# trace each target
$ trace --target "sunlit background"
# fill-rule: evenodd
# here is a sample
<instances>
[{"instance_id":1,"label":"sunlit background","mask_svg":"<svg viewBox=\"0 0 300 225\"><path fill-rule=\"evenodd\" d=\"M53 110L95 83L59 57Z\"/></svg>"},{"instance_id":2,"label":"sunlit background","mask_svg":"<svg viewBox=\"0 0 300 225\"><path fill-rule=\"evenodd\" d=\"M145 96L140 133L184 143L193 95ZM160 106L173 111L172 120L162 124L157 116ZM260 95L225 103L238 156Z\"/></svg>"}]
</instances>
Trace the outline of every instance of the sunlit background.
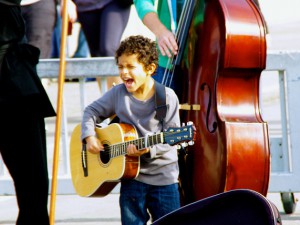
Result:
<instances>
[{"instance_id":1,"label":"sunlit background","mask_svg":"<svg viewBox=\"0 0 300 225\"><path fill-rule=\"evenodd\" d=\"M268 48L272 50L300 50L300 15L299 11L300 7L300 0L287 0L283 1L279 0L261 0L260 2L261 10L264 16L268 26L270 34L270 43Z\"/></svg>"}]
</instances>

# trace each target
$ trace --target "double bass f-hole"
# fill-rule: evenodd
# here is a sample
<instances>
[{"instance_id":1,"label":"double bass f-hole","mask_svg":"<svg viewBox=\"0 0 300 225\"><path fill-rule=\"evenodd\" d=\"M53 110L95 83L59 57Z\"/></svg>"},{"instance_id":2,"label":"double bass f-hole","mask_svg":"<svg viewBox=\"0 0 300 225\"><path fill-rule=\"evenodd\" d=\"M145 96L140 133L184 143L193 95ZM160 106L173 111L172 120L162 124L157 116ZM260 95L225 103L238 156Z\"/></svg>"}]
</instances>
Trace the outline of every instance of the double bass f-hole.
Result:
<instances>
[{"instance_id":1,"label":"double bass f-hole","mask_svg":"<svg viewBox=\"0 0 300 225\"><path fill-rule=\"evenodd\" d=\"M209 128L209 117L211 109L211 101L212 95L210 86L206 83L202 83L201 87L200 88L203 92L206 86L207 87L209 95L209 99L207 107L206 121L206 125L207 129L210 133L214 133L216 131L217 127L217 123L215 120L212 125L212 129Z\"/></svg>"}]
</instances>

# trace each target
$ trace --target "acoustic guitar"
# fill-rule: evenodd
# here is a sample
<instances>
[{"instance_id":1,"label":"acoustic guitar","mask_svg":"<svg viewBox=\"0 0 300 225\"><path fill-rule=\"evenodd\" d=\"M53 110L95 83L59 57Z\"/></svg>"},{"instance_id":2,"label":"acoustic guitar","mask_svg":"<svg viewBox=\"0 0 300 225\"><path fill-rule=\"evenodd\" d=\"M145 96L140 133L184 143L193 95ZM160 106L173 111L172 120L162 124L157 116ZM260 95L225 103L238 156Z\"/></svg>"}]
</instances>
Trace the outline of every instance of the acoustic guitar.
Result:
<instances>
[{"instance_id":1,"label":"acoustic guitar","mask_svg":"<svg viewBox=\"0 0 300 225\"><path fill-rule=\"evenodd\" d=\"M187 126L170 128L163 132L139 138L136 130L133 125L118 123L114 123L102 128L95 127L96 135L104 146L104 150L96 154L91 153L85 149L85 144L82 144L80 136L81 136L81 124L77 125L71 135L70 148L70 161L72 181L77 194L84 197L102 197L107 195L119 183L121 179L135 179L139 173L140 163L139 157L135 157L126 155L126 149L129 144L135 144L138 150L161 143L172 145L171 146L180 144L184 146L188 144L193 144L194 136L195 134L194 127L190 121Z\"/></svg>"}]
</instances>

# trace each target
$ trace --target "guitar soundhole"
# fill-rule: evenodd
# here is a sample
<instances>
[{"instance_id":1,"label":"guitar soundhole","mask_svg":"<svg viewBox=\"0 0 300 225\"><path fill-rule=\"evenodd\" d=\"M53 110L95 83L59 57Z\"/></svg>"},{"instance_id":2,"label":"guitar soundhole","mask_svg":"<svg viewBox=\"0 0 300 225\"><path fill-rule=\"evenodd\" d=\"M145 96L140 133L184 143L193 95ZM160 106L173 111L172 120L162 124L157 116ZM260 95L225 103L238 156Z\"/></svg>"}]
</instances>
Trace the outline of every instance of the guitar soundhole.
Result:
<instances>
[{"instance_id":1,"label":"guitar soundhole","mask_svg":"<svg viewBox=\"0 0 300 225\"><path fill-rule=\"evenodd\" d=\"M108 145L105 145L104 143L104 151L100 151L100 159L103 164L107 164L110 160L110 156L109 152Z\"/></svg>"}]
</instances>

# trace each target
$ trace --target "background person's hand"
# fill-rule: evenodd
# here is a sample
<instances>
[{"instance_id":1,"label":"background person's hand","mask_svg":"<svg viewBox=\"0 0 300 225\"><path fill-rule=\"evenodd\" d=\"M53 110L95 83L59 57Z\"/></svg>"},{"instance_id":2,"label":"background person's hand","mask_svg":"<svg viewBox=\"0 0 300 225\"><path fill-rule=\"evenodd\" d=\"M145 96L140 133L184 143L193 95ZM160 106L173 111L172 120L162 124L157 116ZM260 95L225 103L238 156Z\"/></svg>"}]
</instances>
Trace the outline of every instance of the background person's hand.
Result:
<instances>
[{"instance_id":1,"label":"background person's hand","mask_svg":"<svg viewBox=\"0 0 300 225\"><path fill-rule=\"evenodd\" d=\"M157 39L158 46L160 51L163 56L167 55L168 57L172 57L172 55L176 55L178 50L178 46L176 41L175 36L171 31L167 29L165 25L161 23L160 19L159 19L157 14L153 12L150 12L145 15L143 19L143 23L153 32Z\"/></svg>"},{"instance_id":2,"label":"background person's hand","mask_svg":"<svg viewBox=\"0 0 300 225\"><path fill-rule=\"evenodd\" d=\"M167 55L169 58L173 56L171 55L176 55L178 50L177 42L176 42L174 34L172 32L165 28L160 33L158 37L157 35L157 40L158 46L160 51L163 56Z\"/></svg>"}]
</instances>

